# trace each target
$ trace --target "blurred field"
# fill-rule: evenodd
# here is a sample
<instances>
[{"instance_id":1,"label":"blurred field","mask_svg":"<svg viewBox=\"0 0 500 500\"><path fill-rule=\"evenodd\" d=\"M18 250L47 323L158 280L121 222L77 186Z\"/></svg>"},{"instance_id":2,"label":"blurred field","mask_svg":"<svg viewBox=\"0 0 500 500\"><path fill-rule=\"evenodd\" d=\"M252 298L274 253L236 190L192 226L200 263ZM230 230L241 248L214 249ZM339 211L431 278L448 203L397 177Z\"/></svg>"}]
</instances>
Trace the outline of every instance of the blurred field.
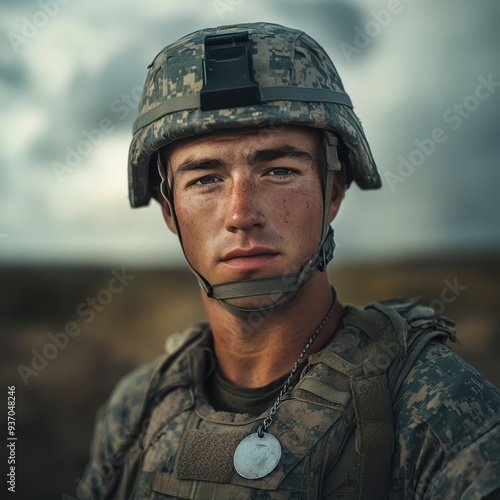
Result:
<instances>
[{"instance_id":1,"label":"blurred field","mask_svg":"<svg viewBox=\"0 0 500 500\"><path fill-rule=\"evenodd\" d=\"M21 499L60 498L63 493L74 497L78 479L85 465L95 411L106 398L118 379L136 366L161 354L166 336L174 331L204 318L198 286L189 272L164 269L150 270L125 270L133 278L121 293L113 295L112 301L88 323L76 313L78 305L107 287L112 275L109 268L0 267L0 369L7 399L7 385L16 385L17 421L16 491ZM445 280L467 288L454 295L448 291L445 295L451 303L443 304L444 314L457 322L461 344L453 348L496 385L500 387L500 337L499 333L500 257L493 255L470 255L452 259L437 256L411 261L332 266L330 275L342 302L361 305L378 298L426 296L421 300L428 303L439 298L446 287ZM77 320L83 331L70 340L37 376L30 376L26 387L17 371L20 364L30 367L34 349L40 352L49 341L48 333L59 333L70 320Z\"/></svg>"}]
</instances>

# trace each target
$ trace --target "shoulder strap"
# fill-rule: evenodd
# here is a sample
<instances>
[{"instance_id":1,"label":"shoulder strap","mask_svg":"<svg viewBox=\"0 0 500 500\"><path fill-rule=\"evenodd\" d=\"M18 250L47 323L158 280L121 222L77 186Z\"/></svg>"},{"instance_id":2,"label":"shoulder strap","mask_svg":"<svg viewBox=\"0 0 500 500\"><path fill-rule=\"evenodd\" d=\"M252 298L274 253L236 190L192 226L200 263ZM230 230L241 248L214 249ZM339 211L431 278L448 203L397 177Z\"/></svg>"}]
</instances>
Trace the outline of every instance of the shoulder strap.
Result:
<instances>
[{"instance_id":1,"label":"shoulder strap","mask_svg":"<svg viewBox=\"0 0 500 500\"><path fill-rule=\"evenodd\" d=\"M346 448L339 461L338 466L346 470L356 471L358 499L388 498L391 462L394 448L394 434L392 412L392 404L396 399L402 384L424 346L432 339L439 338L456 340L452 329L453 323L445 318L436 318L432 309L421 306L414 301L389 300L371 303L363 309L349 307L344 323L364 332L371 341L371 354L362 365L354 365L337 354L325 356L324 362L349 377L352 393L356 422L355 447L350 439Z\"/></svg>"},{"instance_id":2,"label":"shoulder strap","mask_svg":"<svg viewBox=\"0 0 500 500\"><path fill-rule=\"evenodd\" d=\"M404 348L404 341L408 331L408 325L401 316L390 309L386 310L370 307L363 310L358 310L348 318L348 323L365 332L373 340L376 352L365 362L362 376L350 378L357 425L356 446L359 457L357 472L359 499L366 500L376 498L385 499L388 495L391 460L394 447L394 439L391 398L387 378L387 370Z\"/></svg>"},{"instance_id":3,"label":"shoulder strap","mask_svg":"<svg viewBox=\"0 0 500 500\"><path fill-rule=\"evenodd\" d=\"M387 498L388 483L394 442L391 402L385 374L362 379L354 379L350 381L353 393L353 400L358 430L356 438L356 449L360 456L358 470L360 499Z\"/></svg>"}]
</instances>

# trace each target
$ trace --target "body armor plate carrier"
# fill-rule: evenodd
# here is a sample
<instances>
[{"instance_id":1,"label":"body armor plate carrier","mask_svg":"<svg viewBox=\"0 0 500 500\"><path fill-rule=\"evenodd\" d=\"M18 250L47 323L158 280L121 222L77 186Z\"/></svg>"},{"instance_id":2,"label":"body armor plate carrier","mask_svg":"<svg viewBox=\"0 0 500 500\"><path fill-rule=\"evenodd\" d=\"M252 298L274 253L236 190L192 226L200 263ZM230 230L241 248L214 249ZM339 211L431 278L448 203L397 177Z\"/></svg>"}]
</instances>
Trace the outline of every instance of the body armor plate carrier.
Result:
<instances>
[{"instance_id":1,"label":"body armor plate carrier","mask_svg":"<svg viewBox=\"0 0 500 500\"><path fill-rule=\"evenodd\" d=\"M448 319L435 317L433 311L414 302L384 301L370 304L363 309L347 306L343 322L332 341L322 350L310 356L300 378L278 409L273 425L273 433L280 441L283 451L280 463L269 475L257 480L244 479L235 472L232 462L234 450L242 438L255 431L265 415L257 416L215 411L206 399L204 388L211 340L208 325L200 325L168 339L168 354L155 364L156 368L133 385L121 383L105 410L105 414L120 414L121 424L95 445L107 450L107 458L100 464L91 464L88 474L98 498L107 498L296 499L321 498L324 473L334 470L337 498L387 498L394 439L392 407L402 383L422 349L431 339L439 341L455 340L453 325Z\"/></svg>"}]
</instances>

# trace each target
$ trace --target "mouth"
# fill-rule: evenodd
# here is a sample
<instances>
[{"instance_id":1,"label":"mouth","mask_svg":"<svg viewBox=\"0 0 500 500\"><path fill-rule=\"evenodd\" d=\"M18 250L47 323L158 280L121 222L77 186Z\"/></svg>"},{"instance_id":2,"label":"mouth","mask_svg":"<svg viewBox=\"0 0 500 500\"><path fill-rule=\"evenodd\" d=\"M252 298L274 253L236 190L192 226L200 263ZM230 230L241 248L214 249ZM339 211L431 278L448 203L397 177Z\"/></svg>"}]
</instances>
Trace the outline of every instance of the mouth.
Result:
<instances>
[{"instance_id":1,"label":"mouth","mask_svg":"<svg viewBox=\"0 0 500 500\"><path fill-rule=\"evenodd\" d=\"M263 247L254 247L247 249L236 249L229 252L221 259L222 264L235 269L246 270L254 269L262 266L275 259L279 254L276 250Z\"/></svg>"}]
</instances>

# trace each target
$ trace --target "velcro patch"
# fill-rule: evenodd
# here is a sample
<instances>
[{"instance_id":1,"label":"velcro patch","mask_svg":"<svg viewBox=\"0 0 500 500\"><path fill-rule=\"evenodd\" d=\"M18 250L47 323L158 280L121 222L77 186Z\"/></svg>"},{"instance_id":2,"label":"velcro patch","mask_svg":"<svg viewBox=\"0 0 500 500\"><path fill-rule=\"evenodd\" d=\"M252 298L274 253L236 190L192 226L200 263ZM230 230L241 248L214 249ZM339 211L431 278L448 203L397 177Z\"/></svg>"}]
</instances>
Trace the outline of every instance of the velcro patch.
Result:
<instances>
[{"instance_id":1,"label":"velcro patch","mask_svg":"<svg viewBox=\"0 0 500 500\"><path fill-rule=\"evenodd\" d=\"M229 432L225 433L219 432L217 433L194 429L186 431L180 446L176 467L177 471L177 478L185 480L192 480L209 481L223 483L229 480L234 471L233 460L233 456L236 448L243 438L248 435L248 431Z\"/></svg>"}]
</instances>

